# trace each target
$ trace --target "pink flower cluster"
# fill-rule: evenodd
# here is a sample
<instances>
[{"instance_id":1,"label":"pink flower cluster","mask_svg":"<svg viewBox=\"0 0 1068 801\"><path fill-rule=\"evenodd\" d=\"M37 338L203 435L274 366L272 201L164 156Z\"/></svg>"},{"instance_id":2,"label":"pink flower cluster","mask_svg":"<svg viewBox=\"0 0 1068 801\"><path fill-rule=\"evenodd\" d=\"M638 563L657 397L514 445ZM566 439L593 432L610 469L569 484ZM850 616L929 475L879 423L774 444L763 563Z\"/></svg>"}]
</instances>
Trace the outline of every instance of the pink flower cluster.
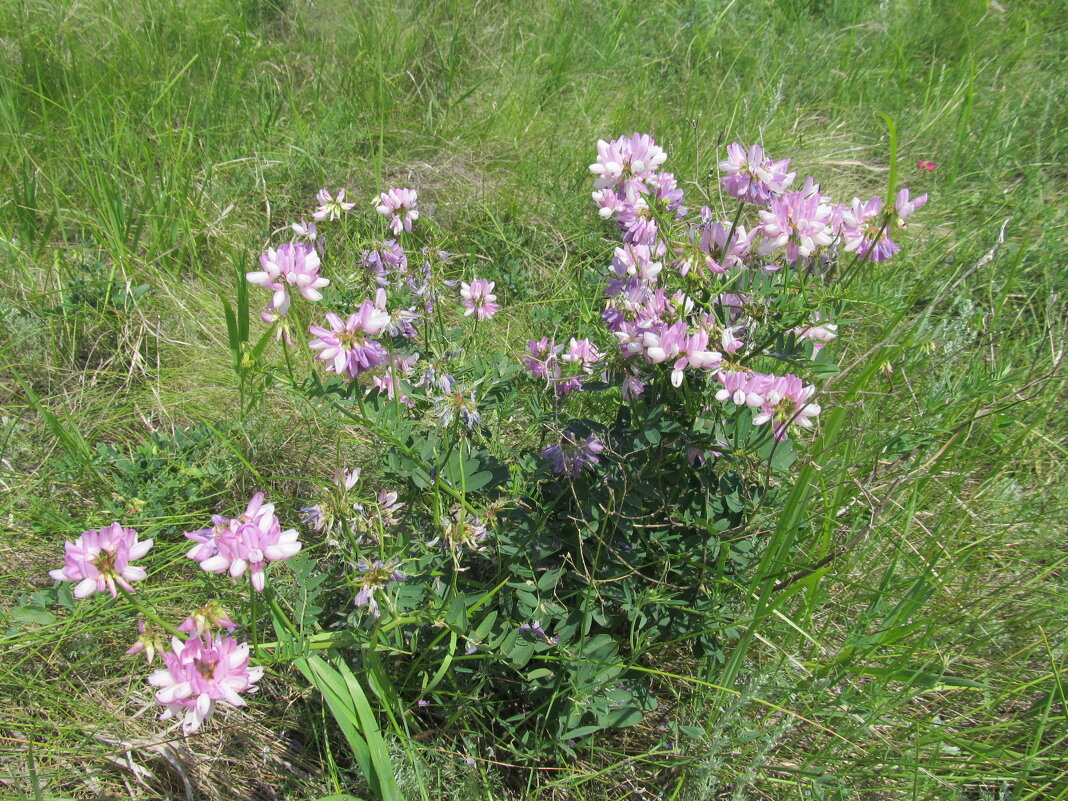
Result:
<instances>
[{"instance_id":1,"label":"pink flower cluster","mask_svg":"<svg viewBox=\"0 0 1068 801\"><path fill-rule=\"evenodd\" d=\"M720 163L724 191L741 202L756 205L757 225L748 229L742 224L741 205L732 222L719 221L706 206L695 221L685 219L684 199L672 176L658 171L667 156L650 137L638 134L598 144L598 160L590 169L596 174L594 198L602 216L616 218L623 242L613 254L606 286L606 305L602 318L616 341L625 362L622 383L624 401L631 402L643 392L649 365L669 364L671 384L681 386L689 369L714 373L762 354L751 351L754 332L767 324L775 300L767 291L775 286L760 277L787 268L824 273L842 251L870 261L885 261L900 249L889 237L889 223L895 216L900 226L927 201L927 194L912 198L907 188L897 193L893 209L885 209L881 198L835 205L811 176L793 191L796 174L789 170L791 159L774 160L758 145L729 144L726 159ZM811 388L795 386L796 377L770 377L774 411L757 413L760 424L777 419L776 435L786 430L781 421L808 428L819 407L807 402ZM813 356L837 336L837 326L814 313L813 324L794 328L796 338L813 342ZM526 367L536 374L551 373L552 349L532 341ZM708 284L720 275L739 288L723 295ZM797 403L800 414L785 415L789 402Z\"/></svg>"},{"instance_id":2,"label":"pink flower cluster","mask_svg":"<svg viewBox=\"0 0 1068 801\"><path fill-rule=\"evenodd\" d=\"M895 215L899 226L905 227L907 219L928 201L927 193L911 199L909 188L904 188L897 193L894 207L885 212L882 198L876 195L866 202L854 197L849 207L842 206L839 213L840 221L839 233L843 241L844 252L856 253L862 259L874 262L886 261L900 251L900 247L890 238L891 221Z\"/></svg>"},{"instance_id":3,"label":"pink flower cluster","mask_svg":"<svg viewBox=\"0 0 1068 801\"><path fill-rule=\"evenodd\" d=\"M417 194L415 190L410 188L393 188L381 194L375 201L377 212L390 220L389 226L394 235L399 235L402 231L411 232L413 223L419 216L419 212L416 208L417 202Z\"/></svg>"},{"instance_id":4,"label":"pink flower cluster","mask_svg":"<svg viewBox=\"0 0 1068 801\"><path fill-rule=\"evenodd\" d=\"M834 240L832 224L833 209L820 194L818 185L810 189L792 192L770 198L770 209L757 212L762 223L756 231L763 237L756 251L763 256L773 255L778 251L785 251L786 261L792 265L798 264L801 259L808 259L820 249L831 245ZM776 264L765 269L778 269Z\"/></svg>"},{"instance_id":5,"label":"pink flower cluster","mask_svg":"<svg viewBox=\"0 0 1068 801\"><path fill-rule=\"evenodd\" d=\"M814 385L805 385L800 378L792 374L778 376L750 371L721 371L716 377L723 386L714 397L721 402L731 401L737 405L744 405L757 411L752 423L757 426L772 422L775 439L779 441L786 439L789 428L794 425L806 428L813 427L812 419L820 413L820 406L808 402L815 393Z\"/></svg>"},{"instance_id":6,"label":"pink flower cluster","mask_svg":"<svg viewBox=\"0 0 1068 801\"><path fill-rule=\"evenodd\" d=\"M796 173L786 172L792 159L786 159L777 161L767 157L760 145L754 144L747 149L736 141L727 147L728 158L719 163L719 167L726 175L721 181L726 192L736 199L758 205L767 205L776 196L782 195L794 180Z\"/></svg>"},{"instance_id":7,"label":"pink flower cluster","mask_svg":"<svg viewBox=\"0 0 1068 801\"><path fill-rule=\"evenodd\" d=\"M598 176L594 196L603 216L615 216L624 242L614 250L605 292L607 302L602 318L616 341L624 361L621 391L625 402L634 402L644 391L653 366L666 365L672 386L681 387L689 370L705 371L726 387L716 397L753 408L755 425L771 423L777 439L783 439L791 427L810 428L820 406L809 402L816 389L795 376L764 375L739 366L759 352L746 353L757 330L766 325L772 302L766 291L719 293L708 283L722 276L741 288L768 284L761 276L790 266L804 267L845 240L843 214L809 177L797 191L789 191L797 175L789 170L790 159L773 160L758 146L729 145L727 160L721 162L724 189L733 197L758 206L758 224L749 230L741 224L741 213L731 222L718 221L706 207L695 222L663 215L669 209L685 210L674 180L660 183L656 170L666 157L649 137L637 135L598 145L599 162L590 168ZM526 366L534 375L551 376L558 347L544 340L530 343ZM812 341L814 354L837 336L837 326L815 314L812 325L796 327L795 337ZM636 222L651 203L661 209L641 226ZM897 205L908 215L924 201L909 206L907 190ZM670 202L655 194L670 185ZM670 230L659 230L659 222L668 220Z\"/></svg>"},{"instance_id":8,"label":"pink flower cluster","mask_svg":"<svg viewBox=\"0 0 1068 801\"><path fill-rule=\"evenodd\" d=\"M686 368L716 370L722 360L722 352L708 346L712 337L719 338L722 332L717 325L715 315L695 315L693 300L680 290L669 294L661 279L667 248L660 242L652 247L641 245L627 245L616 249L606 290L608 303L602 317L615 339L625 360L638 359L647 364L672 363L672 384L681 386Z\"/></svg>"},{"instance_id":9,"label":"pink flower cluster","mask_svg":"<svg viewBox=\"0 0 1068 801\"><path fill-rule=\"evenodd\" d=\"M901 249L889 236L889 216L884 213L883 199L876 195L866 202L855 197L850 204L832 205L831 198L821 195L819 185L809 176L800 190L788 192L796 173L785 172L791 160L774 161L766 157L758 144L747 149L736 142L728 147L728 159L718 165L727 174L722 180L725 191L739 200L767 207L758 212L761 222L753 234L759 237L757 253L765 258L782 254L788 264L797 265L836 246L865 260L879 262L887 260ZM910 201L909 189L902 189L897 196L894 209L901 224L928 200L926 194ZM783 265L769 264L764 268L772 272Z\"/></svg>"},{"instance_id":10,"label":"pink flower cluster","mask_svg":"<svg viewBox=\"0 0 1068 801\"><path fill-rule=\"evenodd\" d=\"M160 719L182 716L182 728L185 733L195 732L205 720L214 713L217 701L238 707L246 705L239 692L255 692L255 684L263 675L263 667L250 667L249 646L226 636L215 638L205 632L183 642L177 638L172 639L171 650L163 654L164 668L153 672L148 679L150 684L159 688L154 697L166 709Z\"/></svg>"},{"instance_id":11,"label":"pink flower cluster","mask_svg":"<svg viewBox=\"0 0 1068 801\"><path fill-rule=\"evenodd\" d=\"M500 308L496 302L496 295L492 293L495 283L480 278L472 280L470 284L461 282L461 298L465 311L465 316L475 315L478 321L492 318Z\"/></svg>"},{"instance_id":12,"label":"pink flower cluster","mask_svg":"<svg viewBox=\"0 0 1068 801\"><path fill-rule=\"evenodd\" d=\"M607 190L618 198L632 202L640 195L650 192L648 184L655 172L667 159L666 151L656 145L651 136L636 133L632 135L608 142L600 139L597 144L598 160L588 168L597 176L594 186L599 192Z\"/></svg>"},{"instance_id":13,"label":"pink flower cluster","mask_svg":"<svg viewBox=\"0 0 1068 801\"><path fill-rule=\"evenodd\" d=\"M571 393L581 391L585 382L592 376L594 367L604 356L589 339L578 340L572 337L566 349L548 338L528 341L528 356L524 357L523 362L526 370L534 376L545 380L551 384L559 397L565 397Z\"/></svg>"},{"instance_id":14,"label":"pink flower cluster","mask_svg":"<svg viewBox=\"0 0 1068 801\"><path fill-rule=\"evenodd\" d=\"M250 501L245 512L237 518L231 519L216 515L212 517L213 527L185 533L186 537L198 543L188 551L187 557L198 562L205 571L215 573L229 572L232 577L241 577L248 570L254 590L262 592L265 586L265 567L267 562L285 560L299 552L302 548L297 530L282 530L278 519L274 514L274 504L264 503L264 493L256 493Z\"/></svg>"},{"instance_id":15,"label":"pink flower cluster","mask_svg":"<svg viewBox=\"0 0 1068 801\"><path fill-rule=\"evenodd\" d=\"M211 628L237 626L219 604L212 602L198 609L178 627L178 631L197 632L188 642L173 637L170 651L162 654L165 668L152 673L148 681L159 689L155 699L166 708L161 719L183 714L183 731L192 733L213 713L218 700L238 707L245 704L239 693L253 690L264 669L249 667L249 647L225 636L217 639L211 635ZM146 571L129 563L146 555L154 543L151 539L139 541L137 532L116 522L102 529L85 531L75 542L67 541L65 567L49 572L53 579L78 582L73 594L80 599L100 591L117 597L117 586L132 592L130 581L146 579ZM295 532L280 532L270 506L263 504L259 493L239 522L214 517L215 528L185 535L200 542L189 554L207 568L241 564L238 576L249 564L253 570L254 586L258 569L260 578L257 588L262 590L262 559L286 558L299 550ZM137 621L138 637L125 654L145 653L149 664L163 648L159 630L140 617Z\"/></svg>"},{"instance_id":16,"label":"pink flower cluster","mask_svg":"<svg viewBox=\"0 0 1068 801\"><path fill-rule=\"evenodd\" d=\"M319 351L315 357L326 362L326 369L340 374L347 373L351 379L385 362L389 355L380 343L372 338L383 333L391 321L390 315L370 300L365 300L357 312L344 319L333 313L325 315L330 329L312 325L309 330L316 338L309 343L311 350Z\"/></svg>"},{"instance_id":17,"label":"pink flower cluster","mask_svg":"<svg viewBox=\"0 0 1068 801\"><path fill-rule=\"evenodd\" d=\"M346 202L346 189L342 188L334 198L327 189L323 188L317 193L316 200L320 204L318 208L313 214L313 219L317 221L332 221L338 219L346 212L355 207L355 202Z\"/></svg>"},{"instance_id":18,"label":"pink flower cluster","mask_svg":"<svg viewBox=\"0 0 1068 801\"><path fill-rule=\"evenodd\" d=\"M116 584L127 591L134 591L129 582L146 578L147 574L143 568L130 564L132 560L138 559L146 555L153 545L153 539L139 541L137 532L116 522L104 528L85 531L76 540L65 542L65 562L62 568L50 571L49 576L58 581L77 582L73 593L76 598L84 598L96 592L109 592L113 597L117 596Z\"/></svg>"},{"instance_id":19,"label":"pink flower cluster","mask_svg":"<svg viewBox=\"0 0 1068 801\"><path fill-rule=\"evenodd\" d=\"M614 218L626 243L650 245L656 242L659 232L658 213L680 217L685 215L684 196L672 174L657 172L668 156L648 135L636 134L608 142L602 140L597 143L598 160L588 168L597 176L593 198L599 207L601 216Z\"/></svg>"},{"instance_id":20,"label":"pink flower cluster","mask_svg":"<svg viewBox=\"0 0 1068 801\"><path fill-rule=\"evenodd\" d=\"M329 285L330 280L318 275L321 261L314 247L307 242L284 243L277 248L270 248L260 256L261 270L247 273L246 278L251 284L270 289L274 293L263 316L264 322L274 322L278 317L286 316L291 303L289 288L295 289L308 301L320 301L323 296L318 290Z\"/></svg>"}]
</instances>

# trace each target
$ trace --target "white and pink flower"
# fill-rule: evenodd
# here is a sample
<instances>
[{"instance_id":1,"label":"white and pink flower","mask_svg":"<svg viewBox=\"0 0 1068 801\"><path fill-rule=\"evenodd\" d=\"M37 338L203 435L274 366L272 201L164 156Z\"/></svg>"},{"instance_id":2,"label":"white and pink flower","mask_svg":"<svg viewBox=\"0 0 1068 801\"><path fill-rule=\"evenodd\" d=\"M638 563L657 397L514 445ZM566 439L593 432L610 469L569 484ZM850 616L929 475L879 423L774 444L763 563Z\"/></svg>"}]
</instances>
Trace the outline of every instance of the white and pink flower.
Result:
<instances>
[{"instance_id":1,"label":"white and pink flower","mask_svg":"<svg viewBox=\"0 0 1068 801\"><path fill-rule=\"evenodd\" d=\"M274 504L264 503L263 492L254 495L243 514L237 518L231 519L213 515L211 528L185 533L186 537L198 543L187 552L187 557L199 562L204 571L215 573L227 572L233 577L238 578L249 572L253 589L262 592L265 586L265 569L267 561L281 561L289 558L302 550L298 532L294 529L282 530L279 520L274 514Z\"/></svg>"},{"instance_id":2,"label":"white and pink flower","mask_svg":"<svg viewBox=\"0 0 1068 801\"><path fill-rule=\"evenodd\" d=\"M77 540L65 542L65 562L62 568L50 571L49 575L55 580L77 582L73 593L76 598L84 598L96 592L109 592L113 597L117 596L117 586L129 592L134 591L129 582L145 579L148 574L142 567L131 565L132 561L146 555L153 545L153 539L139 541L137 531L115 522L109 527L84 531Z\"/></svg>"},{"instance_id":3,"label":"white and pink flower","mask_svg":"<svg viewBox=\"0 0 1068 801\"><path fill-rule=\"evenodd\" d=\"M251 284L272 290L273 294L267 312L276 318L286 315L290 306L289 289L296 289L306 300L314 302L322 300L321 289L329 285L330 281L318 274L321 264L320 258L314 247L306 242L281 244L277 249L269 248L260 257L261 270L248 272L245 277Z\"/></svg>"},{"instance_id":4,"label":"white and pink flower","mask_svg":"<svg viewBox=\"0 0 1068 801\"><path fill-rule=\"evenodd\" d=\"M339 218L343 214L355 207L355 202L346 202L346 191L343 187L334 198L328 190L324 188L317 193L317 201L320 205L313 215L314 221L332 221Z\"/></svg>"},{"instance_id":5,"label":"white and pink flower","mask_svg":"<svg viewBox=\"0 0 1068 801\"><path fill-rule=\"evenodd\" d=\"M326 369L340 374L347 373L353 380L359 374L385 363L388 359L388 353L382 345L372 338L381 334L391 324L391 317L386 310L378 307L371 300L365 300L357 312L344 319L333 313L327 313L326 319L331 328L311 326L309 330L316 338L308 344L311 349L318 352L315 357L326 362Z\"/></svg>"},{"instance_id":6,"label":"white and pink flower","mask_svg":"<svg viewBox=\"0 0 1068 801\"><path fill-rule=\"evenodd\" d=\"M176 638L172 638L172 650L163 654L165 668L153 672L149 677L149 683L159 688L155 695L157 702L166 707L160 719L182 716L182 727L185 734L195 732L203 722L212 716L219 701L239 708L247 704L239 693L256 691L255 684L263 675L263 667L250 667L249 645L225 636L215 639L208 634L195 636L184 642Z\"/></svg>"},{"instance_id":7,"label":"white and pink flower","mask_svg":"<svg viewBox=\"0 0 1068 801\"><path fill-rule=\"evenodd\" d=\"M416 207L417 203L417 194L415 190L410 188L392 188L382 194L375 200L377 213L390 219L390 228L394 235L399 235L402 231L411 232L413 222L419 218L419 212Z\"/></svg>"},{"instance_id":8,"label":"white and pink flower","mask_svg":"<svg viewBox=\"0 0 1068 801\"><path fill-rule=\"evenodd\" d=\"M465 309L465 316L475 315L478 321L492 318L500 308L496 301L496 295L492 293L496 282L490 282L485 279L477 278L468 283L462 281L460 291L462 304Z\"/></svg>"}]
</instances>

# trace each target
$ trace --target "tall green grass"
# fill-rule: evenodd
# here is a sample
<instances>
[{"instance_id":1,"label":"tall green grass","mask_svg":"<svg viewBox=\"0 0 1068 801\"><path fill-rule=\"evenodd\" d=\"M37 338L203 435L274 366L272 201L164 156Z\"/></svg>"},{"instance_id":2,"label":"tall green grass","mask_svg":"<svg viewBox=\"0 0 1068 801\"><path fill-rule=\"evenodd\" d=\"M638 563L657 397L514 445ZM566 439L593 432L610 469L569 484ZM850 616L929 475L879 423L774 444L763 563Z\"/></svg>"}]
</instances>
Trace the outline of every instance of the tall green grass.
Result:
<instances>
[{"instance_id":1,"label":"tall green grass","mask_svg":"<svg viewBox=\"0 0 1068 801\"><path fill-rule=\"evenodd\" d=\"M700 180L687 194L716 193L715 166L727 141L760 139L774 155L792 155L837 199L886 190L890 166L886 114L897 129L899 184L932 193L899 260L858 271L839 291L850 313L841 323L844 373L829 386L823 432L782 515L765 521L768 539L757 574L739 592L739 638L721 674L697 675L687 660L651 668L668 718L697 726L661 750L652 719L632 739L605 740L566 770L520 771L486 761L472 773L441 738L409 741L423 756L417 773L400 746L393 755L401 788L454 797L637 798L656 791L671 799L756 798L1051 799L1068 797L1065 761L1064 399L1066 216L1066 16L1056 3L677 0L673 2L406 0L395 2L21 2L0 5L0 370L5 633L0 640L0 695L11 699L0 740L5 788L17 797L169 796L163 778L138 784L120 745L149 739L140 670L113 658L128 636L126 621L108 611L89 621L44 578L64 538L133 510L150 531L172 534L266 481L295 499L306 489L299 479L359 446L270 393L264 409L241 419L223 304L267 236L306 209L319 186L346 186L362 202L384 185L412 184L451 249L477 257L506 293L510 346L577 314L592 326L608 243L588 200L594 141L643 130L670 149L669 168ZM234 793L274 775L296 798L356 787L341 739L322 722L297 757L286 727L310 725L289 673L270 680L261 712L170 758L186 768L153 770L220 796L192 753L226 753ZM930 176L912 168L919 158L938 163Z\"/></svg>"}]
</instances>

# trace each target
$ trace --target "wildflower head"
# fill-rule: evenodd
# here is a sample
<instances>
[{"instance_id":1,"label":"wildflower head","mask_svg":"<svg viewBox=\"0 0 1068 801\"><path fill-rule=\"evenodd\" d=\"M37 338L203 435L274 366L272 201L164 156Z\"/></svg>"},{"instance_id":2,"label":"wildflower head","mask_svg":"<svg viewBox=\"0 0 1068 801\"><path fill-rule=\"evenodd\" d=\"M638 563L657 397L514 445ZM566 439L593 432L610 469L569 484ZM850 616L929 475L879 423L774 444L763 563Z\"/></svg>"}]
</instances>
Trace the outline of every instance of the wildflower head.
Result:
<instances>
[{"instance_id":1,"label":"wildflower head","mask_svg":"<svg viewBox=\"0 0 1068 801\"><path fill-rule=\"evenodd\" d=\"M478 321L492 318L500 308L496 302L496 295L492 293L495 283L479 278L473 280L470 284L461 282L461 294L462 304L465 309L465 316L475 315Z\"/></svg>"},{"instance_id":2,"label":"wildflower head","mask_svg":"<svg viewBox=\"0 0 1068 801\"><path fill-rule=\"evenodd\" d=\"M736 141L727 147L728 158L719 163L719 168L726 174L722 181L724 189L735 199L761 205L767 205L773 197L784 193L795 178L795 173L787 172L791 159L776 161L767 157L760 145L755 144L747 149Z\"/></svg>"},{"instance_id":3,"label":"wildflower head","mask_svg":"<svg viewBox=\"0 0 1068 801\"><path fill-rule=\"evenodd\" d=\"M578 340L571 338L567 350L560 357L560 361L573 365L588 374L592 371L593 365L602 359L603 355L589 339Z\"/></svg>"},{"instance_id":4,"label":"wildflower head","mask_svg":"<svg viewBox=\"0 0 1068 801\"><path fill-rule=\"evenodd\" d=\"M597 144L598 159L588 168L596 177L594 187L599 190L607 190L632 202L638 198L639 194L649 192L646 182L667 159L667 153L656 144L651 136L635 133L629 137L623 137L609 142L601 139Z\"/></svg>"},{"instance_id":5,"label":"wildflower head","mask_svg":"<svg viewBox=\"0 0 1068 801\"><path fill-rule=\"evenodd\" d=\"M775 439L779 441L786 439L788 431L792 426L807 428L813 427L813 420L821 411L820 406L808 402L815 393L815 387L811 385L804 385L800 378L791 374L782 377L764 376L759 393L761 400L759 411L753 419L754 426L772 422Z\"/></svg>"},{"instance_id":6,"label":"wildflower head","mask_svg":"<svg viewBox=\"0 0 1068 801\"><path fill-rule=\"evenodd\" d=\"M202 637L210 633L213 628L226 628L232 631L238 626L229 616L228 612L215 600L197 609L178 626L178 630L190 633L195 632Z\"/></svg>"},{"instance_id":7,"label":"wildflower head","mask_svg":"<svg viewBox=\"0 0 1068 801\"><path fill-rule=\"evenodd\" d=\"M357 467L350 471L336 470L334 474L333 481L334 485L339 491L343 492L352 490L358 482L361 474L361 469Z\"/></svg>"},{"instance_id":8,"label":"wildflower head","mask_svg":"<svg viewBox=\"0 0 1068 801\"><path fill-rule=\"evenodd\" d=\"M311 326L309 330L316 338L309 343L310 349L319 351L315 357L326 362L326 369L340 374L346 373L352 378L387 361L388 354L380 343L371 338L381 334L389 324L391 318L387 312L376 307L372 301L365 300L358 311L344 320L334 313L327 313L326 318L330 328Z\"/></svg>"},{"instance_id":9,"label":"wildflower head","mask_svg":"<svg viewBox=\"0 0 1068 801\"><path fill-rule=\"evenodd\" d=\"M825 345L837 338L837 324L831 323L822 323L820 311L815 311L812 315L812 325L794 328L793 332L798 339L811 341L813 345L813 356L819 353Z\"/></svg>"},{"instance_id":10,"label":"wildflower head","mask_svg":"<svg viewBox=\"0 0 1068 801\"><path fill-rule=\"evenodd\" d=\"M526 623L520 625L517 630L519 634L527 637L531 639L549 644L557 644L559 641L559 636L550 637L545 631L539 620L535 620L528 624Z\"/></svg>"},{"instance_id":11,"label":"wildflower head","mask_svg":"<svg viewBox=\"0 0 1068 801\"><path fill-rule=\"evenodd\" d=\"M375 200L377 212L390 220L389 225L394 235L398 235L403 231L408 232L412 231L412 224L420 215L416 208L417 202L417 194L415 190L410 188L393 188L383 193Z\"/></svg>"},{"instance_id":12,"label":"wildflower head","mask_svg":"<svg viewBox=\"0 0 1068 801\"><path fill-rule=\"evenodd\" d=\"M153 672L147 681L158 689L155 696L158 703L165 707L161 720L181 715L183 731L190 733L196 731L204 721L213 715L217 702L238 706L246 705L239 693L256 691L254 685L262 677L263 667L249 667L249 646L228 636L215 638L207 634L193 637L184 642L176 638L172 638L172 650L163 654L165 668Z\"/></svg>"},{"instance_id":13,"label":"wildflower head","mask_svg":"<svg viewBox=\"0 0 1068 801\"><path fill-rule=\"evenodd\" d=\"M369 561L361 558L353 567L358 571L355 582L360 588L354 600L356 607L365 606L374 617L379 617L380 613L375 595L386 588L389 582L402 582L406 580L406 576L400 569L400 563L394 559L384 562L380 560Z\"/></svg>"},{"instance_id":14,"label":"wildflower head","mask_svg":"<svg viewBox=\"0 0 1068 801\"><path fill-rule=\"evenodd\" d=\"M850 206L841 208L841 233L844 243L843 251L855 253L862 259L874 262L886 261L899 251L900 247L890 239L888 221L884 212L882 197L875 196L866 202L854 197ZM905 215L911 214L911 209Z\"/></svg>"},{"instance_id":15,"label":"wildflower head","mask_svg":"<svg viewBox=\"0 0 1068 801\"><path fill-rule=\"evenodd\" d=\"M756 251L764 257L784 249L787 262L795 264L802 258L809 258L818 248L830 245L833 240L833 232L831 227L832 209L817 192L795 191L770 200L770 209L758 212L762 223L756 231L763 237Z\"/></svg>"},{"instance_id":16,"label":"wildflower head","mask_svg":"<svg viewBox=\"0 0 1068 801\"><path fill-rule=\"evenodd\" d=\"M186 533L186 537L200 543L187 552L188 557L197 561L205 571L215 573L227 572L236 579L249 572L253 589L263 592L265 585L265 567L267 561L282 561L298 553L301 549L298 532L293 529L282 531L278 518L274 514L274 504L264 503L264 493L255 493L241 517L231 519L215 515L212 528Z\"/></svg>"},{"instance_id":17,"label":"wildflower head","mask_svg":"<svg viewBox=\"0 0 1068 801\"><path fill-rule=\"evenodd\" d=\"M400 512L404 508L405 504L399 501L399 496L397 492L383 489L377 495L376 500L379 516L384 527L394 527L400 523Z\"/></svg>"},{"instance_id":18,"label":"wildflower head","mask_svg":"<svg viewBox=\"0 0 1068 801\"><path fill-rule=\"evenodd\" d=\"M376 242L370 250L364 254L364 264L370 271L379 271L385 274L396 272L402 275L407 272L408 262L407 256L404 250L394 238L383 242Z\"/></svg>"},{"instance_id":19,"label":"wildflower head","mask_svg":"<svg viewBox=\"0 0 1068 801\"><path fill-rule=\"evenodd\" d=\"M645 386L639 375L629 371L622 381L621 388L623 401L628 404L633 402L644 393Z\"/></svg>"},{"instance_id":20,"label":"wildflower head","mask_svg":"<svg viewBox=\"0 0 1068 801\"><path fill-rule=\"evenodd\" d=\"M528 356L524 357L523 362L525 369L537 378L549 379L559 374L557 358L562 346L556 345L555 341L544 337L540 340L528 340Z\"/></svg>"},{"instance_id":21,"label":"wildflower head","mask_svg":"<svg viewBox=\"0 0 1068 801\"><path fill-rule=\"evenodd\" d=\"M584 469L593 469L600 461L597 455L604 450L604 446L596 436L592 434L580 441L572 431L567 430L558 445L553 445L540 452L541 456L551 461L555 473L561 474L565 473L576 478Z\"/></svg>"},{"instance_id":22,"label":"wildflower head","mask_svg":"<svg viewBox=\"0 0 1068 801\"><path fill-rule=\"evenodd\" d=\"M313 219L317 221L327 220L332 221L339 218L344 213L354 208L355 202L346 202L346 191L343 187L334 197L326 188L319 190L316 198L319 205L318 209L313 213Z\"/></svg>"},{"instance_id":23,"label":"wildflower head","mask_svg":"<svg viewBox=\"0 0 1068 801\"><path fill-rule=\"evenodd\" d=\"M153 545L153 539L139 541L137 532L131 528L126 528L115 522L110 526L97 530L89 530L82 533L77 540L65 542L65 562L62 568L50 571L49 575L55 580L77 582L74 592L75 598L84 598L96 592L109 592L114 598L117 594L116 584L129 592L133 589L129 582L143 579L148 575L143 568L132 565L131 561L143 557Z\"/></svg>"},{"instance_id":24,"label":"wildflower head","mask_svg":"<svg viewBox=\"0 0 1068 801\"><path fill-rule=\"evenodd\" d=\"M246 273L246 279L252 284L272 290L273 294L267 313L280 317L287 314L290 304L289 289L296 289L307 301L320 301L323 297L319 290L329 285L330 281L318 274L322 262L313 246L306 242L284 243L277 248L268 248L260 257L260 270Z\"/></svg>"},{"instance_id":25,"label":"wildflower head","mask_svg":"<svg viewBox=\"0 0 1068 801\"><path fill-rule=\"evenodd\" d=\"M153 663L156 652L163 649L159 632L151 625L146 623L143 618L138 618L137 624L138 636L134 643L125 653L130 655L145 652L148 664Z\"/></svg>"}]
</instances>

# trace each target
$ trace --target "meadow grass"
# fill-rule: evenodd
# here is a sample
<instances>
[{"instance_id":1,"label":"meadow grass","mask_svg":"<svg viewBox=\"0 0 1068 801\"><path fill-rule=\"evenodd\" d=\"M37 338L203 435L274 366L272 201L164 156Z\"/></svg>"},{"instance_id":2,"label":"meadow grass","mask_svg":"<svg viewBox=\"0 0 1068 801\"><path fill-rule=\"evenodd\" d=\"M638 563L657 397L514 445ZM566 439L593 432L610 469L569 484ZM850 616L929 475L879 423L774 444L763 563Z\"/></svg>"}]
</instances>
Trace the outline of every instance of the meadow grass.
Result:
<instances>
[{"instance_id":1,"label":"meadow grass","mask_svg":"<svg viewBox=\"0 0 1068 801\"><path fill-rule=\"evenodd\" d=\"M667 716L603 738L569 764L512 769L485 758L469 770L447 736L425 739L393 726L398 781L411 798L593 798L1048 799L1068 798L1064 461L1068 446L1063 369L1068 218L1067 15L1057 3L789 0L640 2L440 0L373 2L18 1L0 5L0 368L5 632L0 639L0 787L13 798L180 797L187 785L202 797L320 797L357 788L341 743L293 674L270 676L253 708L191 742L152 746L153 714L140 667L123 658L130 623L114 609L89 614L56 592L47 576L64 539L125 514L152 531L175 533L265 487L299 507L308 474L323 473L367 444L279 392L241 414L220 298L230 298L269 234L299 216L320 186L345 187L362 204L388 185L413 185L445 244L497 283L506 312L506 347L518 355L526 339L563 323L594 330L610 239L588 200L595 141L643 130L669 149L672 170L701 180L686 192L717 194L715 167L728 141L757 141L816 176L836 199L885 191L891 159L886 114L896 128L899 183L932 193L899 260L861 268L844 284L843 371L828 385L823 427L784 511L765 522L770 537L759 566L737 590L738 639L720 670L704 676L684 657L650 666ZM180 610L190 582L169 566L156 577ZM170 566L182 561L182 543L161 535ZM665 748L656 726L689 725ZM930 175L912 168L920 158L938 164Z\"/></svg>"}]
</instances>

